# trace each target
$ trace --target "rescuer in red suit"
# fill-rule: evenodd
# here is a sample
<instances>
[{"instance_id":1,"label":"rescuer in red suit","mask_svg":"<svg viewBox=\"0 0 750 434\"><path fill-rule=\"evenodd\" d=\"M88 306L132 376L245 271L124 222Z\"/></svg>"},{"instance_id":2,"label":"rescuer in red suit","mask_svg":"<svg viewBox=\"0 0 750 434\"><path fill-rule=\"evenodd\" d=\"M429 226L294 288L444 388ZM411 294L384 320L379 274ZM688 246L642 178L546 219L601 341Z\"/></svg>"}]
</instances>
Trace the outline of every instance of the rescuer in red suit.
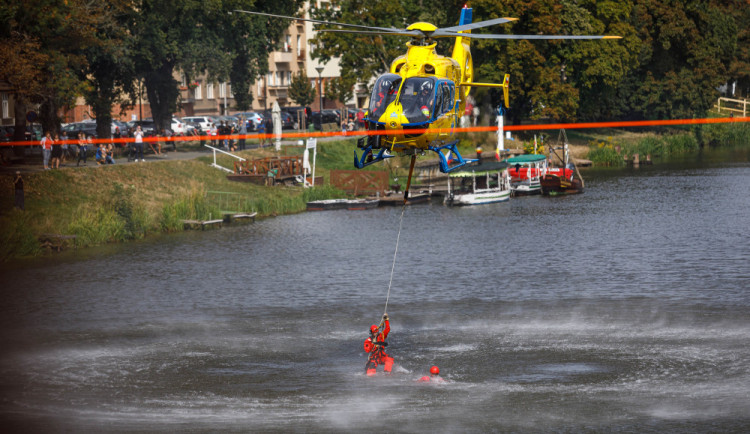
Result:
<instances>
[{"instance_id":1,"label":"rescuer in red suit","mask_svg":"<svg viewBox=\"0 0 750 434\"><path fill-rule=\"evenodd\" d=\"M377 366L382 363L385 372L390 373L393 365L393 358L384 352L384 348L387 344L386 340L390 332L389 317L387 313L385 313L380 325L372 325L370 329L370 336L364 341L364 349L368 354L368 360L365 368L367 376L375 375Z\"/></svg>"}]
</instances>

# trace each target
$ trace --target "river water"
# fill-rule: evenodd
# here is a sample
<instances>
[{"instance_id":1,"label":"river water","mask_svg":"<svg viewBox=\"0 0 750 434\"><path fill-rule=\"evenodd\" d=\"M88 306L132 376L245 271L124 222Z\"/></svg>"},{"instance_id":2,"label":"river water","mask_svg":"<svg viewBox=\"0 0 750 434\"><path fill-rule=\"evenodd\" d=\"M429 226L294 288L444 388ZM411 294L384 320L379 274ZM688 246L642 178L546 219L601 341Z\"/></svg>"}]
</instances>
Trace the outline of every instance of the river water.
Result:
<instances>
[{"instance_id":1,"label":"river water","mask_svg":"<svg viewBox=\"0 0 750 434\"><path fill-rule=\"evenodd\" d=\"M635 169L586 171L586 193L578 196L513 198L509 203L467 208L449 208L437 203L406 208L390 295L388 289L401 208L300 213L212 231L192 232L3 266L0 325L1 426L22 431L104 431L369 432L608 431L665 432L750 430L750 159L747 151L719 157L697 155L672 163ZM365 376L362 343L371 324L380 320L387 299L392 328L388 350L397 362L391 375ZM445 384L416 383L434 363L440 366Z\"/></svg>"}]
</instances>

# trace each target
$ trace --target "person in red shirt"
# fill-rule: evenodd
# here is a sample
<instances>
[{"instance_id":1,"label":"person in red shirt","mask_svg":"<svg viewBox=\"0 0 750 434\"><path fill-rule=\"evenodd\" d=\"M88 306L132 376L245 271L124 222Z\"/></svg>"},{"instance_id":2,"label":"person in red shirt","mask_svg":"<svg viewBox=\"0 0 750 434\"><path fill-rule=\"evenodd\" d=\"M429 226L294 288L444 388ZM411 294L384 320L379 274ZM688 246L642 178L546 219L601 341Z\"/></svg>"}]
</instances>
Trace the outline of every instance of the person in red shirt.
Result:
<instances>
[{"instance_id":1,"label":"person in red shirt","mask_svg":"<svg viewBox=\"0 0 750 434\"><path fill-rule=\"evenodd\" d=\"M384 348L387 344L386 340L390 332L389 317L386 312L380 325L372 325L370 329L370 336L364 341L364 349L368 354L368 360L365 367L366 374L369 376L376 375L376 370L378 365L383 364L385 372L390 373L391 371L394 359L384 352Z\"/></svg>"}]
</instances>

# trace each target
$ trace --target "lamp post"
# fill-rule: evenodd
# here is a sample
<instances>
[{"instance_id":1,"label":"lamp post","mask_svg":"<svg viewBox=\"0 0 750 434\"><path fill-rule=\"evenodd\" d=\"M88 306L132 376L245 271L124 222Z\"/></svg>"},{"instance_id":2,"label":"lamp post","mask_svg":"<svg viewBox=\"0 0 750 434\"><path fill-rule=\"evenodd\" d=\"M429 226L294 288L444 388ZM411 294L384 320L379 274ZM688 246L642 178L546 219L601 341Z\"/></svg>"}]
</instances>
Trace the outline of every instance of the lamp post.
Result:
<instances>
[{"instance_id":1,"label":"lamp post","mask_svg":"<svg viewBox=\"0 0 750 434\"><path fill-rule=\"evenodd\" d=\"M321 74L324 68L323 66L319 66L315 68L318 73L319 77L318 87L319 97L319 104L320 108L319 108L321 115L321 123L322 121L322 111L323 107L322 100L322 81Z\"/></svg>"}]
</instances>

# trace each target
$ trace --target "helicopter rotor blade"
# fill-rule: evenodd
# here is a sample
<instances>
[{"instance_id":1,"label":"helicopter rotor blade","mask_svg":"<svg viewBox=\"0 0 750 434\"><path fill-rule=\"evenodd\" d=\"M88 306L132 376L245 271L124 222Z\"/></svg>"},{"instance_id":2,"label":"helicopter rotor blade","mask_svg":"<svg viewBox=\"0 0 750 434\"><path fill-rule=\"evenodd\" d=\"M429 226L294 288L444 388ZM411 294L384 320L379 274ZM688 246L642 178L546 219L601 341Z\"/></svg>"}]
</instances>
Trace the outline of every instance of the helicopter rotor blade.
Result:
<instances>
[{"instance_id":1,"label":"helicopter rotor blade","mask_svg":"<svg viewBox=\"0 0 750 434\"><path fill-rule=\"evenodd\" d=\"M489 26L498 24L502 24L518 20L515 18L498 18L495 19L483 21L461 25L449 27L442 28L438 29L435 33L436 36L443 33L456 32L476 29Z\"/></svg>"},{"instance_id":2,"label":"helicopter rotor blade","mask_svg":"<svg viewBox=\"0 0 750 434\"><path fill-rule=\"evenodd\" d=\"M332 25L344 27L361 28L361 29L374 30L391 33L395 31L401 31L403 30L392 28L387 28L371 26L343 23L312 19L286 16L266 13L242 10L234 10L233 12L277 18L300 21L305 21L320 24Z\"/></svg>"},{"instance_id":3,"label":"helicopter rotor blade","mask_svg":"<svg viewBox=\"0 0 750 434\"><path fill-rule=\"evenodd\" d=\"M433 37L464 37L476 39L495 39L518 40L583 40L606 39L621 39L621 36L595 35L526 35L504 34L481 34L463 33L445 32L447 33L433 34Z\"/></svg>"},{"instance_id":4,"label":"helicopter rotor blade","mask_svg":"<svg viewBox=\"0 0 750 434\"><path fill-rule=\"evenodd\" d=\"M405 36L415 38L422 38L426 37L422 32L418 31L414 31L393 29L393 31L386 32L382 31L367 31L353 30L331 29L319 29L318 32L350 33L355 34L366 34L383 36L390 35L401 36Z\"/></svg>"}]
</instances>

